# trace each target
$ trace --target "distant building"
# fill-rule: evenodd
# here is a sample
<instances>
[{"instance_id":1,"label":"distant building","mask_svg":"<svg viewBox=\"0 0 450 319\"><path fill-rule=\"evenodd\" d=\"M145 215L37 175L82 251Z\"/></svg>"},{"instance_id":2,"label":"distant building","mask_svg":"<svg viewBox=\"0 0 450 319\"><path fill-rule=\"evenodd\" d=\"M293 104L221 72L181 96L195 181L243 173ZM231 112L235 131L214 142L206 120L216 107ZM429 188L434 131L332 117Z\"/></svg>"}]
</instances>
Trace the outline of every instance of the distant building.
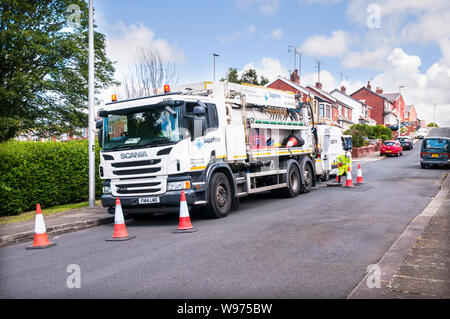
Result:
<instances>
[{"instance_id":1,"label":"distant building","mask_svg":"<svg viewBox=\"0 0 450 319\"><path fill-rule=\"evenodd\" d=\"M382 94L383 90L379 88L376 89L376 92L372 91L371 86L369 81L366 87L363 87L349 96L368 105L371 107L370 114L371 118L379 125L390 126L399 124L401 120L400 114L397 114L397 111L394 107L394 101L387 97Z\"/></svg>"},{"instance_id":2,"label":"distant building","mask_svg":"<svg viewBox=\"0 0 450 319\"><path fill-rule=\"evenodd\" d=\"M346 94L346 89L343 85L340 90L336 89L329 93L336 98L339 103L344 103L352 108L352 117L350 120L352 124L363 124L374 125L377 123L372 119L370 117L371 107L365 103L357 100ZM341 110L339 110L339 115L341 115Z\"/></svg>"}]
</instances>

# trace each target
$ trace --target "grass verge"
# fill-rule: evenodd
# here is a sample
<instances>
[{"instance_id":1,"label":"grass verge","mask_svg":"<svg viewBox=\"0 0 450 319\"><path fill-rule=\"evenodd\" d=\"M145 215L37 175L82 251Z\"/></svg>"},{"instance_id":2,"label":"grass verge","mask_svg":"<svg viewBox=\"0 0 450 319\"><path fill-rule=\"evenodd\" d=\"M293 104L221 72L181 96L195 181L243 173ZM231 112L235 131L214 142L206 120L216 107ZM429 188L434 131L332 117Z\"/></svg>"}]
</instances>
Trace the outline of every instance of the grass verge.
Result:
<instances>
[{"instance_id":1,"label":"grass verge","mask_svg":"<svg viewBox=\"0 0 450 319\"><path fill-rule=\"evenodd\" d=\"M87 201L86 202L76 203L57 206L52 207L44 209L42 209L42 214L45 216L61 213L74 209L86 207L90 204ZM0 225L5 224L23 221L29 220L35 217L36 211L28 211L30 212L25 212L21 214L12 216L4 216L0 217ZM95 201L96 206L101 206L101 200Z\"/></svg>"}]
</instances>

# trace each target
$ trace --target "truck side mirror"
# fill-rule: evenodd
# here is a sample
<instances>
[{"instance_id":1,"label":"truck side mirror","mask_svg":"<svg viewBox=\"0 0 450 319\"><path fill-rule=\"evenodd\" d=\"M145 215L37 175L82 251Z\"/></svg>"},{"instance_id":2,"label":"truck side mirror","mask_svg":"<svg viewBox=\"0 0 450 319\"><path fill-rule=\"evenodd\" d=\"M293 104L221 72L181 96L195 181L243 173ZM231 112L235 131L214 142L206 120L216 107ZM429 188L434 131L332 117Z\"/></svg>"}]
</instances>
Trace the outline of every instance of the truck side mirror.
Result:
<instances>
[{"instance_id":1,"label":"truck side mirror","mask_svg":"<svg viewBox=\"0 0 450 319\"><path fill-rule=\"evenodd\" d=\"M98 133L98 142L101 149L103 145L102 141L103 139L103 128L101 128Z\"/></svg>"},{"instance_id":2,"label":"truck side mirror","mask_svg":"<svg viewBox=\"0 0 450 319\"><path fill-rule=\"evenodd\" d=\"M96 128L99 129L98 136L98 141L100 148L102 148L102 144L103 130L103 120L98 120L96 123Z\"/></svg>"},{"instance_id":3,"label":"truck side mirror","mask_svg":"<svg viewBox=\"0 0 450 319\"><path fill-rule=\"evenodd\" d=\"M195 106L193 110L193 114L200 117L205 115L206 114L206 110L204 106L198 105L196 106Z\"/></svg>"}]
</instances>

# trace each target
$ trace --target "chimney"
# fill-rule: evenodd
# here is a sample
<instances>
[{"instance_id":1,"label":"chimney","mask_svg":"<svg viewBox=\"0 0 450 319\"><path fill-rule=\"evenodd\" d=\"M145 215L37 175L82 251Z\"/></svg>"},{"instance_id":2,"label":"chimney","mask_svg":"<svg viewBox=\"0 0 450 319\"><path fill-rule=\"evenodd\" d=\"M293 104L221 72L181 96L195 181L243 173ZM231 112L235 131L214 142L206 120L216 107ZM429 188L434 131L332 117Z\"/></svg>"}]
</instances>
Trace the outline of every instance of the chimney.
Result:
<instances>
[{"instance_id":1,"label":"chimney","mask_svg":"<svg viewBox=\"0 0 450 319\"><path fill-rule=\"evenodd\" d=\"M298 74L298 69L295 69L293 73L291 74L290 79L291 81L296 83L299 84L300 82L300 78Z\"/></svg>"},{"instance_id":2,"label":"chimney","mask_svg":"<svg viewBox=\"0 0 450 319\"><path fill-rule=\"evenodd\" d=\"M382 89L378 87L376 89L376 93L379 94L383 94L383 89Z\"/></svg>"},{"instance_id":3,"label":"chimney","mask_svg":"<svg viewBox=\"0 0 450 319\"><path fill-rule=\"evenodd\" d=\"M367 89L371 90L371 88L370 81L368 81L367 85Z\"/></svg>"},{"instance_id":4,"label":"chimney","mask_svg":"<svg viewBox=\"0 0 450 319\"><path fill-rule=\"evenodd\" d=\"M341 86L341 92L345 94L346 94L346 87L345 86Z\"/></svg>"},{"instance_id":5,"label":"chimney","mask_svg":"<svg viewBox=\"0 0 450 319\"><path fill-rule=\"evenodd\" d=\"M315 86L317 87L315 88L322 89L322 83L320 82L316 82Z\"/></svg>"}]
</instances>

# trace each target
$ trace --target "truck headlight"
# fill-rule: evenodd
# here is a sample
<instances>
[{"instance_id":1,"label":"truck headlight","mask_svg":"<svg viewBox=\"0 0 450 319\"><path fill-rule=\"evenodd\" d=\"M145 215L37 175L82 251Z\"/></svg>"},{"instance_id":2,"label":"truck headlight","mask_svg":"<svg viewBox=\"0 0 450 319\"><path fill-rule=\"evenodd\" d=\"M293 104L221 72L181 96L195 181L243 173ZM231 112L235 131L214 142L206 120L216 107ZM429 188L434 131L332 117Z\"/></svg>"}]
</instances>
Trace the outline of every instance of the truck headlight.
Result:
<instances>
[{"instance_id":1,"label":"truck headlight","mask_svg":"<svg viewBox=\"0 0 450 319\"><path fill-rule=\"evenodd\" d=\"M111 192L111 186L107 185L109 186L103 186L103 193L106 194L110 194Z\"/></svg>"},{"instance_id":2,"label":"truck headlight","mask_svg":"<svg viewBox=\"0 0 450 319\"><path fill-rule=\"evenodd\" d=\"M170 191L179 190L190 189L191 187L190 181L181 181L179 182L169 182L167 185L167 190Z\"/></svg>"}]
</instances>

